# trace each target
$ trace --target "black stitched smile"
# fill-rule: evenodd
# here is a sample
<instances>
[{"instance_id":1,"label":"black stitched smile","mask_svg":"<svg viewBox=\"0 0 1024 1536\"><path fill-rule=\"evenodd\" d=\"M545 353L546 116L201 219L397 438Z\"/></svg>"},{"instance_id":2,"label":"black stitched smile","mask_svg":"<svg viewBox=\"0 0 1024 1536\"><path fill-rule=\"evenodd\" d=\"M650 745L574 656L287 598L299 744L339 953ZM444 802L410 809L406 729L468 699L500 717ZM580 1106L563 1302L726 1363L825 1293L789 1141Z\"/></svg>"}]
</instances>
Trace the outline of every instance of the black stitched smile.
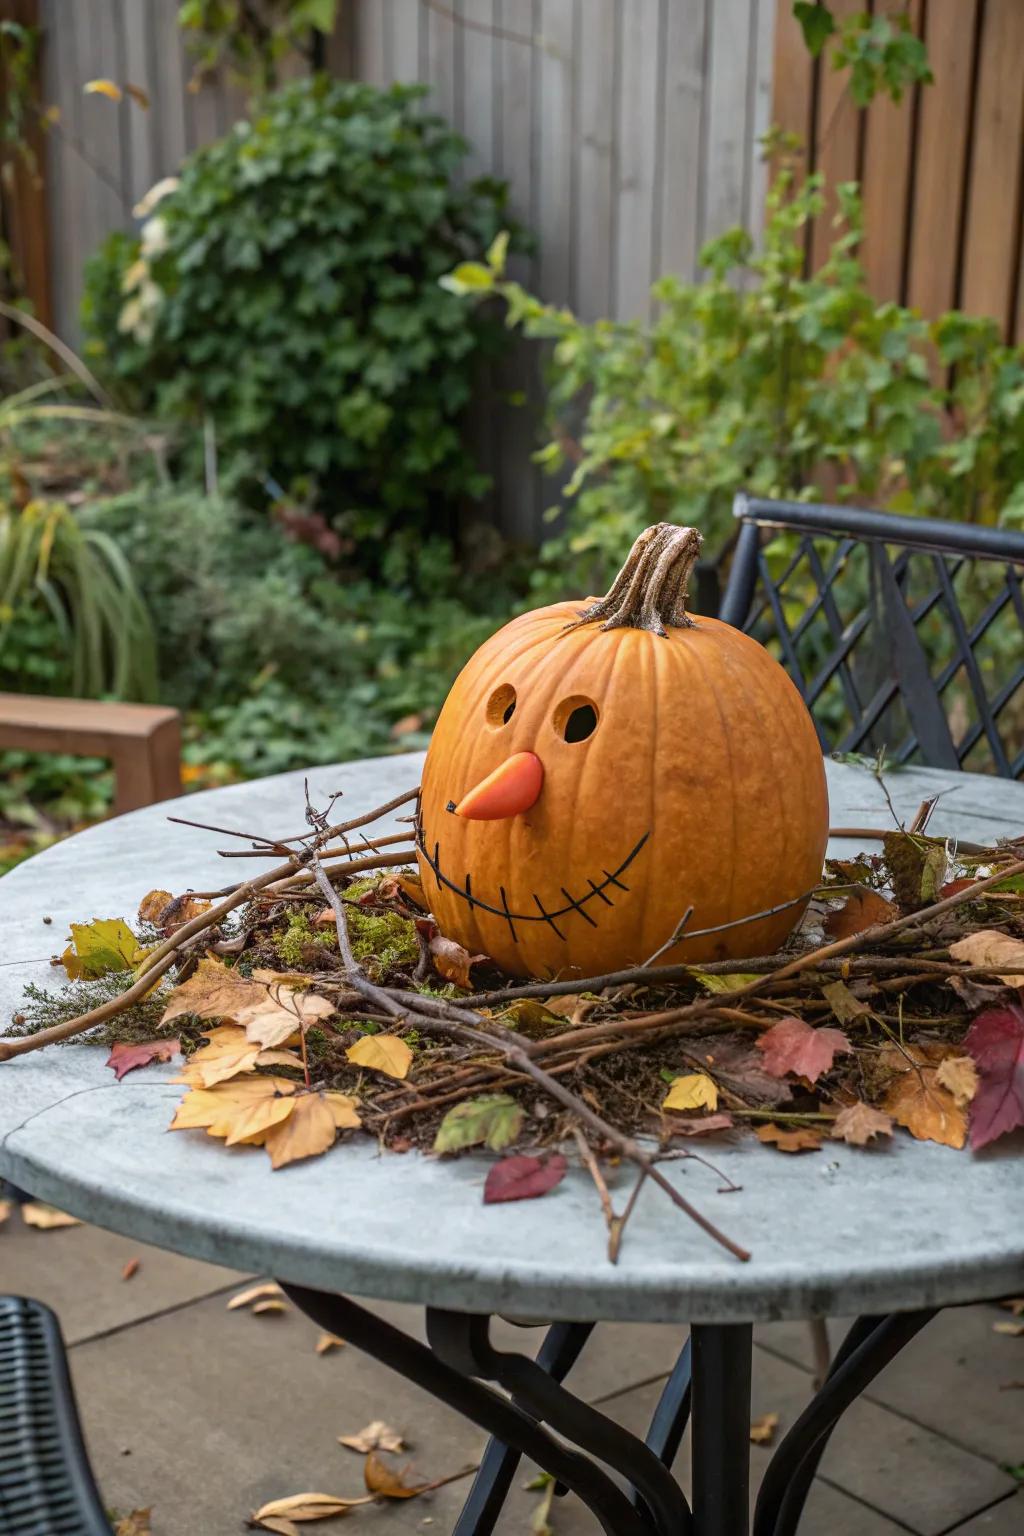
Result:
<instances>
[{"instance_id":1,"label":"black stitched smile","mask_svg":"<svg viewBox=\"0 0 1024 1536\"><path fill-rule=\"evenodd\" d=\"M519 943L514 923L546 922L560 939L565 938L555 920L575 911L592 927L599 926L586 907L595 899L607 906L615 905L607 893L610 887L626 893L630 890L621 877L642 849L650 834L646 832L615 871L603 869L600 883L588 878L589 890L577 899L564 887L560 888L567 904L550 912L546 910L539 896L533 892L533 900L539 911L526 913L510 911L504 887L499 887L502 905L498 907L472 893L470 874L466 875L464 885L457 884L444 873L440 866L439 842L435 841L432 854L428 849L424 827L421 822L418 832L419 848L432 871L439 886L447 888L467 902L471 908L475 906L506 921L513 941Z\"/></svg>"}]
</instances>

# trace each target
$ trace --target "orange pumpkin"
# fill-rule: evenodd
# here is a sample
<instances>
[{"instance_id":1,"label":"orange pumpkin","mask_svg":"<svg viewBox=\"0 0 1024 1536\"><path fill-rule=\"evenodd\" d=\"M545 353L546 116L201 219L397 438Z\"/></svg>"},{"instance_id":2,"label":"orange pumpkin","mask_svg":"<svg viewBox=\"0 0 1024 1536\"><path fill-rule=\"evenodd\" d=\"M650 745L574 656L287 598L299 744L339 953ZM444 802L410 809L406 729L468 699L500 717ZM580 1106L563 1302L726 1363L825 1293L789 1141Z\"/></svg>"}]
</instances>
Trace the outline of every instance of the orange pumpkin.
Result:
<instances>
[{"instance_id":1,"label":"orange pumpkin","mask_svg":"<svg viewBox=\"0 0 1024 1536\"><path fill-rule=\"evenodd\" d=\"M697 530L660 524L643 532L607 596L599 601L558 603L515 618L480 647L457 678L439 717L425 764L418 827L418 860L427 896L441 931L515 975L592 975L644 962L669 941L689 910L683 936L662 953L662 964L771 953L792 929L821 873L829 823L822 753L806 707L786 673L757 642L719 621L686 615L687 581L702 544Z\"/></svg>"}]
</instances>

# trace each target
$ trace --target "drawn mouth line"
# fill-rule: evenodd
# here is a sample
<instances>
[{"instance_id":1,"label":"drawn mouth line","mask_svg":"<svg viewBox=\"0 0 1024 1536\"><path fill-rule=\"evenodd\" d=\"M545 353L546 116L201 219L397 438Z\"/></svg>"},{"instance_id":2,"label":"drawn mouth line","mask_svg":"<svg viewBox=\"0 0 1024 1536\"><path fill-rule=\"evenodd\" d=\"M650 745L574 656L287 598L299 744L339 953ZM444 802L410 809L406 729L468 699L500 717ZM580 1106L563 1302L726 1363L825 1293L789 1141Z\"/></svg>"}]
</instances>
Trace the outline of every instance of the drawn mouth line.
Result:
<instances>
[{"instance_id":1,"label":"drawn mouth line","mask_svg":"<svg viewBox=\"0 0 1024 1536\"><path fill-rule=\"evenodd\" d=\"M471 885L471 877L468 873L462 886L449 878L440 867L439 842L435 841L432 855L428 848L422 822L418 832L418 845L439 886L443 886L474 906L507 922L513 942L519 943L515 923L547 923L561 940L564 936L556 921L576 911L592 928L599 925L586 907L596 899L606 906L615 906L607 892L611 888L624 892L630 891L621 877L642 849L650 834L646 832L615 871L602 870L602 880L598 882L588 878L589 890L577 899L564 887L560 888L567 904L551 911L546 910L539 896L534 891L533 896L538 912L514 912L509 908L505 887L499 887L502 905L498 907L474 894Z\"/></svg>"}]
</instances>

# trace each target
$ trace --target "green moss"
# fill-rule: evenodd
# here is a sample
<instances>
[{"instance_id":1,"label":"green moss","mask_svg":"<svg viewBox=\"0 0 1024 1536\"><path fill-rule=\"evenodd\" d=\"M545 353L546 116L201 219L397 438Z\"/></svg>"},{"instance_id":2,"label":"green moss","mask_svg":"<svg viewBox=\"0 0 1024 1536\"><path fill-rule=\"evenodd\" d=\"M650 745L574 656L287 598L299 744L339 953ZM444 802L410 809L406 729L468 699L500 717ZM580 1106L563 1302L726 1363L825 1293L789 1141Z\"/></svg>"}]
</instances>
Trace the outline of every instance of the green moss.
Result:
<instances>
[{"instance_id":1,"label":"green moss","mask_svg":"<svg viewBox=\"0 0 1024 1536\"><path fill-rule=\"evenodd\" d=\"M289 966L298 968L308 963L310 946L325 948L336 948L336 933L331 929L314 930L308 914L303 910L289 914L285 929L275 936L273 942L277 953L283 962Z\"/></svg>"},{"instance_id":2,"label":"green moss","mask_svg":"<svg viewBox=\"0 0 1024 1536\"><path fill-rule=\"evenodd\" d=\"M365 965L370 975L377 980L398 969L415 965L420 956L413 922L397 913L386 911L371 911L358 905L361 896L376 886L376 880L352 882L345 893L348 923L355 959Z\"/></svg>"}]
</instances>

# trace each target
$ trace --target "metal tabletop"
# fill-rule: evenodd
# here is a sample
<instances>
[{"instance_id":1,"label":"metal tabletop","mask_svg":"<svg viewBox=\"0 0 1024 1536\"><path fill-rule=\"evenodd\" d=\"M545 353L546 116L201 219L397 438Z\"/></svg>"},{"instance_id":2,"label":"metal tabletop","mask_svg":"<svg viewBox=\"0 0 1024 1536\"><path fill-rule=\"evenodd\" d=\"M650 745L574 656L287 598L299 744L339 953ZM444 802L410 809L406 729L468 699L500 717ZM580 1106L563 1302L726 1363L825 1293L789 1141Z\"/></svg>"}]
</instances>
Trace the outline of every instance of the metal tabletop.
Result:
<instances>
[{"instance_id":1,"label":"metal tabletop","mask_svg":"<svg viewBox=\"0 0 1024 1536\"><path fill-rule=\"evenodd\" d=\"M1014 1292L1024 1277L1024 1132L1006 1137L979 1155L914 1141L900 1132L886 1149L866 1151L829 1143L817 1154L788 1158L750 1138L699 1147L742 1188L725 1195L715 1174L695 1160L664 1165L689 1198L753 1254L746 1265L731 1258L649 1186L639 1200L618 1266L608 1264L604 1221L587 1172L573 1168L558 1189L539 1201L483 1206L482 1187L490 1158L382 1155L369 1138L340 1145L324 1156L274 1173L261 1150L227 1147L201 1133L165 1133L182 1088L169 1082L176 1068L148 1066L117 1084L99 1047L69 1043L0 1064L0 1174L86 1220L192 1256L319 1289L467 1311L555 1317L721 1323L919 1308ZM251 832L288 835L302 824L304 774L293 773L150 807L88 829L33 858L0 880L0 1017L17 1011L26 982L56 990L65 975L49 963L72 921L132 915L147 890L225 885L235 871L215 853L224 837L168 823L169 812ZM936 770L903 770L886 777L899 816L909 819L925 796L944 791L928 831L980 842L1024 829L1024 784ZM417 783L423 758L418 753L314 770L308 775L315 803L342 789L344 814L367 810ZM869 770L828 762L832 825L891 826L881 790ZM849 857L859 845L846 840L829 851Z\"/></svg>"}]
</instances>

